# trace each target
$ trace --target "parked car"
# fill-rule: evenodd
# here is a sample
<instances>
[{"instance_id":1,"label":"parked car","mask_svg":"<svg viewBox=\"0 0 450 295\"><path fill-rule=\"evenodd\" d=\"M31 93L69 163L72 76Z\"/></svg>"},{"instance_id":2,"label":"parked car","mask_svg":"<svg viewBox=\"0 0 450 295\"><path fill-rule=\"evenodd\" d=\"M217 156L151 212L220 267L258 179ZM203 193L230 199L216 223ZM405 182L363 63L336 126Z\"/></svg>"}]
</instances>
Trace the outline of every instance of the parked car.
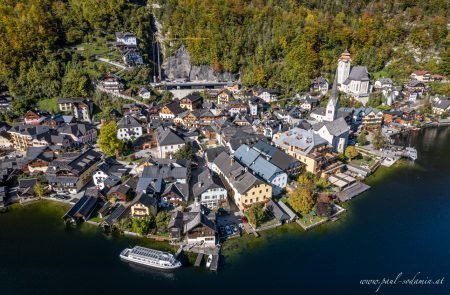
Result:
<instances>
[{"instance_id":1,"label":"parked car","mask_svg":"<svg viewBox=\"0 0 450 295\"><path fill-rule=\"evenodd\" d=\"M233 231L231 229L229 225L228 225L226 226L225 227L225 228L227 235L232 235L233 233Z\"/></svg>"},{"instance_id":2,"label":"parked car","mask_svg":"<svg viewBox=\"0 0 450 295\"><path fill-rule=\"evenodd\" d=\"M232 225L231 227L234 233L238 233L238 229L236 225Z\"/></svg>"},{"instance_id":3,"label":"parked car","mask_svg":"<svg viewBox=\"0 0 450 295\"><path fill-rule=\"evenodd\" d=\"M219 229L221 235L223 235L227 232L225 232L225 227L224 226L220 226Z\"/></svg>"}]
</instances>

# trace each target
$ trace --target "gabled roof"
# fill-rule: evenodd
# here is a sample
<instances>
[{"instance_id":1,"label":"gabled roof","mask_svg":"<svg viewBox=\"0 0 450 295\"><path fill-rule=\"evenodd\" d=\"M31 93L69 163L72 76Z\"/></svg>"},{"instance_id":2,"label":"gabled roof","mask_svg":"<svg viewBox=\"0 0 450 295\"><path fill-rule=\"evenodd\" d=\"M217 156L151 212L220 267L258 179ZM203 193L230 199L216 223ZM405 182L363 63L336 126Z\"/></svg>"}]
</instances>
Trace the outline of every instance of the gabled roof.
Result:
<instances>
[{"instance_id":1,"label":"gabled roof","mask_svg":"<svg viewBox=\"0 0 450 295\"><path fill-rule=\"evenodd\" d=\"M166 104L165 107L167 107L170 111L172 113L175 115L179 115L177 114L181 113L185 111L180 105L180 102L178 101L173 101L173 102Z\"/></svg>"},{"instance_id":2,"label":"gabled roof","mask_svg":"<svg viewBox=\"0 0 450 295\"><path fill-rule=\"evenodd\" d=\"M264 181L263 181L249 172L240 164L236 161L231 159L227 153L223 152L214 160L214 163L220 170L225 176L233 187L241 194L246 192L250 189L259 184L264 184Z\"/></svg>"},{"instance_id":3,"label":"gabled roof","mask_svg":"<svg viewBox=\"0 0 450 295\"><path fill-rule=\"evenodd\" d=\"M215 223L205 217L201 212L197 212L199 213L196 213L193 219L192 219L184 225L184 233L187 233L196 227L200 225L206 226L207 227L214 231L216 231Z\"/></svg>"},{"instance_id":4,"label":"gabled roof","mask_svg":"<svg viewBox=\"0 0 450 295\"><path fill-rule=\"evenodd\" d=\"M319 130L323 127L325 127L328 131L328 132L334 136L339 136L350 130L350 128L344 118L341 117L331 122L321 122L313 125L314 130Z\"/></svg>"},{"instance_id":5,"label":"gabled roof","mask_svg":"<svg viewBox=\"0 0 450 295\"><path fill-rule=\"evenodd\" d=\"M349 75L346 81L348 80L361 81L369 81L369 77L367 67L363 66L353 66L351 70ZM347 84L345 81L344 84Z\"/></svg>"},{"instance_id":6,"label":"gabled roof","mask_svg":"<svg viewBox=\"0 0 450 295\"><path fill-rule=\"evenodd\" d=\"M117 122L117 126L120 130L120 128L142 128L142 126L134 117L130 116L127 115L120 119L118 123Z\"/></svg>"},{"instance_id":7,"label":"gabled roof","mask_svg":"<svg viewBox=\"0 0 450 295\"><path fill-rule=\"evenodd\" d=\"M197 101L202 100L202 97L200 93L198 92L195 92L191 93L181 99L185 99L191 101L192 103Z\"/></svg>"},{"instance_id":8,"label":"gabled roof","mask_svg":"<svg viewBox=\"0 0 450 295\"><path fill-rule=\"evenodd\" d=\"M274 140L275 143L280 146L286 146L285 141L290 145L295 146L303 150L303 152L296 150L300 153L307 154L316 147L329 144L328 142L317 134L316 134L311 131L309 131L296 127L288 131L283 132L277 140Z\"/></svg>"},{"instance_id":9,"label":"gabled roof","mask_svg":"<svg viewBox=\"0 0 450 295\"><path fill-rule=\"evenodd\" d=\"M206 168L200 173L198 175L196 179L192 181L192 188L194 197L196 198L198 197L206 191L210 189L223 188L224 188L224 186L220 178L215 174L208 169Z\"/></svg>"},{"instance_id":10,"label":"gabled roof","mask_svg":"<svg viewBox=\"0 0 450 295\"><path fill-rule=\"evenodd\" d=\"M294 158L276 147L269 144L262 140L259 140L253 147L253 149L261 153L270 157L270 162L272 163L284 171L285 171L298 161Z\"/></svg>"},{"instance_id":11,"label":"gabled roof","mask_svg":"<svg viewBox=\"0 0 450 295\"><path fill-rule=\"evenodd\" d=\"M143 192L139 192L132 201L130 205L131 206L135 205L135 204L139 203L147 207L154 207L156 208L158 203L157 199L152 196L151 196L148 194Z\"/></svg>"},{"instance_id":12,"label":"gabled roof","mask_svg":"<svg viewBox=\"0 0 450 295\"><path fill-rule=\"evenodd\" d=\"M282 170L263 157L255 150L244 144L237 149L234 154L235 159L250 169L257 175L269 182L274 176L283 172Z\"/></svg>"},{"instance_id":13,"label":"gabled roof","mask_svg":"<svg viewBox=\"0 0 450 295\"><path fill-rule=\"evenodd\" d=\"M161 195L161 196L165 196L171 193L173 193L177 195L181 198L186 201L188 201L189 197L189 185L187 184L175 182L176 183L169 183L165 185L165 188Z\"/></svg>"},{"instance_id":14,"label":"gabled roof","mask_svg":"<svg viewBox=\"0 0 450 295\"><path fill-rule=\"evenodd\" d=\"M157 141L159 146L173 145L184 144L185 142L183 138L181 137L174 131L170 128L166 128L161 126L156 129L156 133Z\"/></svg>"},{"instance_id":15,"label":"gabled roof","mask_svg":"<svg viewBox=\"0 0 450 295\"><path fill-rule=\"evenodd\" d=\"M76 137L85 136L89 131L93 130L97 130L96 129L93 125L89 124L81 123L69 123L71 124L64 125L57 129L62 134L74 135Z\"/></svg>"}]
</instances>

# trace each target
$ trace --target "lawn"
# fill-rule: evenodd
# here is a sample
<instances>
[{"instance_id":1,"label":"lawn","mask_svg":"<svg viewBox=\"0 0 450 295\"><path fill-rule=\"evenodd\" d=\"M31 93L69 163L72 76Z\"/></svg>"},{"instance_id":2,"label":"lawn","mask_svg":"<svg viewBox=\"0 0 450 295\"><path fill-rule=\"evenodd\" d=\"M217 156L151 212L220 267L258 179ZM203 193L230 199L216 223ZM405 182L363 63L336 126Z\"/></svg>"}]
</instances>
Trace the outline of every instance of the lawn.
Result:
<instances>
[{"instance_id":1,"label":"lawn","mask_svg":"<svg viewBox=\"0 0 450 295\"><path fill-rule=\"evenodd\" d=\"M363 158L359 158L361 159L355 159L351 161L351 163L357 166L362 166L360 165L366 164L370 167L372 168L376 163L377 162L373 159L367 160Z\"/></svg>"},{"instance_id":2,"label":"lawn","mask_svg":"<svg viewBox=\"0 0 450 295\"><path fill-rule=\"evenodd\" d=\"M97 216L95 217L90 219L90 221L97 222L95 223L100 223L103 219L101 217Z\"/></svg>"},{"instance_id":3,"label":"lawn","mask_svg":"<svg viewBox=\"0 0 450 295\"><path fill-rule=\"evenodd\" d=\"M306 228L319 223L326 221L328 219L325 217L321 217L309 214L304 214L298 219L302 226Z\"/></svg>"},{"instance_id":4,"label":"lawn","mask_svg":"<svg viewBox=\"0 0 450 295\"><path fill-rule=\"evenodd\" d=\"M53 113L57 113L59 111L58 102L57 103L58 99L56 98L47 98L49 99L45 99L39 100L38 105L39 109L41 109L41 110Z\"/></svg>"}]
</instances>

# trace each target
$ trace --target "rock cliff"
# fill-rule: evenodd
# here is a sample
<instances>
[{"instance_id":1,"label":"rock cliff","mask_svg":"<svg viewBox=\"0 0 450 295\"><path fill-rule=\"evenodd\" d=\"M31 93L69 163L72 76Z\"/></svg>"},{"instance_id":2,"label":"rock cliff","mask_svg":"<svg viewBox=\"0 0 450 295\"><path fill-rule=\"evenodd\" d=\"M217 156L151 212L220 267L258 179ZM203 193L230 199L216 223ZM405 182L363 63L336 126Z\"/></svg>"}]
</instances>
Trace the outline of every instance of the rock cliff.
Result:
<instances>
[{"instance_id":1,"label":"rock cliff","mask_svg":"<svg viewBox=\"0 0 450 295\"><path fill-rule=\"evenodd\" d=\"M238 74L235 74L227 72L217 73L213 71L212 66L208 65L199 65L199 66L191 64L189 54L186 48L183 46L174 52L174 54L167 58L165 62L162 66L164 73L165 77L171 80L185 80L194 81L198 80L217 81L236 81L238 78Z\"/></svg>"}]
</instances>

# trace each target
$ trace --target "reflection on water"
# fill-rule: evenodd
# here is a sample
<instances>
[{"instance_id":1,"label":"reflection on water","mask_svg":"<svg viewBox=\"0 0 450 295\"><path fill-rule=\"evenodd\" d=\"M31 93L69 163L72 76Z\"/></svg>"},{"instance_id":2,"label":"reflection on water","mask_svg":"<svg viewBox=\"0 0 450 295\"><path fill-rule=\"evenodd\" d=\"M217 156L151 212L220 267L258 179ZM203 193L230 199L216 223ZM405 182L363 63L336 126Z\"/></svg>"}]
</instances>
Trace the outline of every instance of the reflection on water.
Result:
<instances>
[{"instance_id":1,"label":"reflection on water","mask_svg":"<svg viewBox=\"0 0 450 295\"><path fill-rule=\"evenodd\" d=\"M128 264L134 273L138 273L139 275L143 275L151 278L160 280L164 279L171 280L175 280L175 275L174 273L167 270L159 270L132 263L123 261L123 262Z\"/></svg>"},{"instance_id":2,"label":"reflection on water","mask_svg":"<svg viewBox=\"0 0 450 295\"><path fill-rule=\"evenodd\" d=\"M446 141L447 135L450 129L450 128L446 127L440 127L436 128L434 127L430 127L422 130L418 132L412 132L407 135L400 135L395 138L395 144L399 145L416 147L419 151L428 152L436 148L436 147L441 148Z\"/></svg>"}]
</instances>

